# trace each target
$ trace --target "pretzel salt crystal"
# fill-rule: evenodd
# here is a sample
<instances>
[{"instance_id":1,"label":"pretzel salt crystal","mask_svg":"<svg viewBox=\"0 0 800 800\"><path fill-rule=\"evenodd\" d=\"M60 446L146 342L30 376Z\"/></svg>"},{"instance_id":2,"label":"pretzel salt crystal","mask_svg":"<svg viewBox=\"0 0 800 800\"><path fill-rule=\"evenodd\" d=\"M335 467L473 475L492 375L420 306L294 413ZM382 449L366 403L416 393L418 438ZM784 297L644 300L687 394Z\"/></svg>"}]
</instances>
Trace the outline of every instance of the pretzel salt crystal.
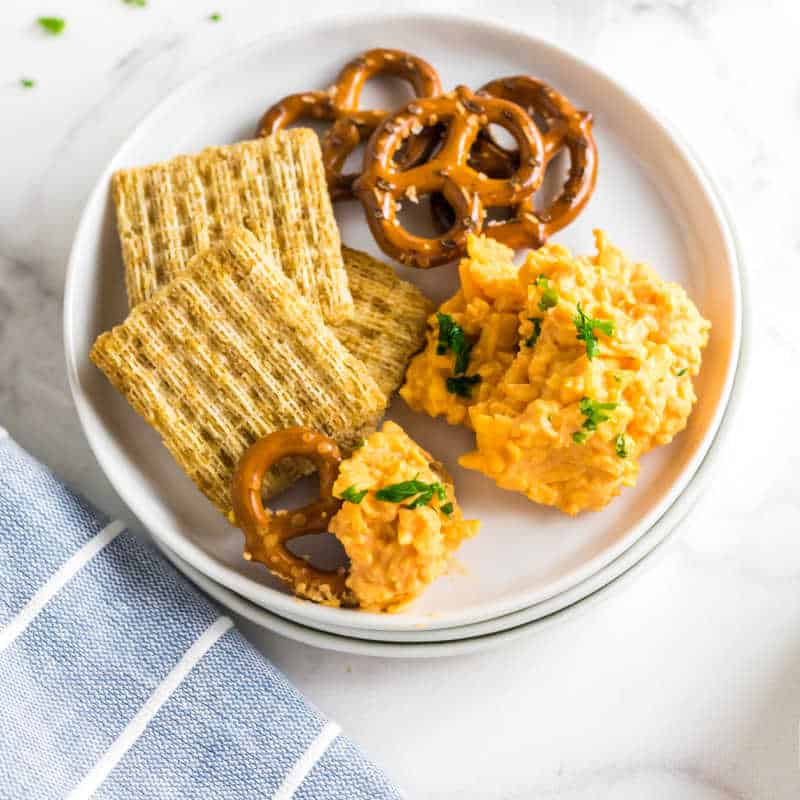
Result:
<instances>
[{"instance_id":1,"label":"pretzel salt crystal","mask_svg":"<svg viewBox=\"0 0 800 800\"><path fill-rule=\"evenodd\" d=\"M326 532L332 516L336 514L343 502L332 494L341 459L339 448L333 440L308 428L294 427L270 434L253 444L241 458L232 483L232 505L236 524L242 529L245 537L244 559L262 562L274 574L289 583L297 595L319 602L341 605L354 605L345 583L347 573L320 571L289 551L286 545L289 540L305 535ZM261 492L264 475L277 461L290 456L309 458L317 468L319 477L319 499L308 505L290 512L280 511L274 513L264 508Z\"/></svg>"},{"instance_id":2,"label":"pretzel salt crystal","mask_svg":"<svg viewBox=\"0 0 800 800\"><path fill-rule=\"evenodd\" d=\"M536 125L518 105L499 98L475 96L467 87L459 86L454 92L436 97L416 100L386 119L370 138L365 155L364 170L352 187L365 209L368 222L377 242L385 252L407 265L422 268L436 266L453 260L465 252L467 232L482 228L486 206L513 205L532 195L543 178L543 143ZM414 235L402 227L396 215L397 203L405 196L430 194L441 192L456 213L453 226L439 237L427 238ZM507 130L518 144L519 164L512 174L501 179L492 178L468 164L471 149L479 133L493 123ZM446 126L441 145L430 161L402 170L394 157L409 137L439 124Z\"/></svg>"},{"instance_id":3,"label":"pretzel salt crystal","mask_svg":"<svg viewBox=\"0 0 800 800\"><path fill-rule=\"evenodd\" d=\"M387 114L383 109L359 109L360 96L366 82L377 75L394 75L408 82L417 97L427 97L441 94L441 84L436 70L423 59L400 50L384 49L373 49L352 60L342 69L333 85L325 91L311 91L287 96L270 108L260 120L257 137L268 136L300 120L323 120L333 123L322 137L321 146L330 195L333 201L352 197L352 185L357 175L342 173L347 158L362 141L366 141ZM422 156L429 144L424 138L410 143L404 155L406 163L413 163Z\"/></svg>"}]
</instances>

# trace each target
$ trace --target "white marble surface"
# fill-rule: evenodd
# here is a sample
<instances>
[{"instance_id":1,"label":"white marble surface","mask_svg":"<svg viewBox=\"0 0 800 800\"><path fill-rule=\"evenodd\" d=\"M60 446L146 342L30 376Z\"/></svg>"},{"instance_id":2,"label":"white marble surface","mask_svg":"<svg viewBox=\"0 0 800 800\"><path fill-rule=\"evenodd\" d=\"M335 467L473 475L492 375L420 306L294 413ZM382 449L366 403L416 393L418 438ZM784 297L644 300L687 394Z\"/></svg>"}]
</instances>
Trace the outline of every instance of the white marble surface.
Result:
<instances>
[{"instance_id":1,"label":"white marble surface","mask_svg":"<svg viewBox=\"0 0 800 800\"><path fill-rule=\"evenodd\" d=\"M751 275L749 301L755 324L744 404L722 466L696 509L654 563L597 607L558 628L482 655L428 662L379 660L325 653L244 626L247 633L315 702L344 725L415 798L558 798L566 800L656 798L797 798L800 794L800 439L795 411L800 384L797 312L800 307L800 193L795 145L800 139L800 10L795 2L575 0L571 2L398 2L397 9L443 9L503 20L567 46L607 70L673 119L721 183L737 224ZM137 120L162 96L216 56L285 26L339 11L372 11L375 3L254 3L247 0L153 0L142 10L115 0L4 0L0 22L0 424L100 506L130 519L88 450L67 393L59 319L65 262L82 204L99 170ZM39 14L59 14L69 21L64 36L47 38L32 23ZM22 76L38 81L32 90L19 87ZM207 20L214 10L223 14L219 24Z\"/></svg>"}]
</instances>

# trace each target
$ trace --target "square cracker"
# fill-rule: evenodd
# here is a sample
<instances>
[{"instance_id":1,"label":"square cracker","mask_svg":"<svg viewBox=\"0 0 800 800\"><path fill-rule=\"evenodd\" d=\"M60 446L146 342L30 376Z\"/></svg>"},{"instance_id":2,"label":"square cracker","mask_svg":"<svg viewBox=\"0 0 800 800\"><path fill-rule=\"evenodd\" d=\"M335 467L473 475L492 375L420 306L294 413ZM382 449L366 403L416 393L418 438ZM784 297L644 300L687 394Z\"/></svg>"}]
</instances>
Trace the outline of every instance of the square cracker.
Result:
<instances>
[{"instance_id":1,"label":"square cracker","mask_svg":"<svg viewBox=\"0 0 800 800\"><path fill-rule=\"evenodd\" d=\"M308 129L291 129L266 138L207 149L196 155L182 155L165 162L119 171L112 178L112 189L125 268L129 307L133 308L186 269L192 258L219 239L227 228L243 226L253 232L284 272L294 281L303 296L317 304L328 322L341 322L352 314L352 301L341 257L339 235L328 194L317 134Z\"/></svg>"},{"instance_id":2,"label":"square cracker","mask_svg":"<svg viewBox=\"0 0 800 800\"><path fill-rule=\"evenodd\" d=\"M354 313L349 320L332 328L339 339L352 354L361 360L388 398L397 390L403 381L407 366L412 356L422 349L426 341L427 319L433 310L433 303L411 283L401 280L390 266L362 252L343 246L342 253L351 293L354 301Z\"/></svg>"},{"instance_id":3,"label":"square cracker","mask_svg":"<svg viewBox=\"0 0 800 800\"><path fill-rule=\"evenodd\" d=\"M132 310L124 323L98 337L89 356L144 419L156 429L173 457L199 488L224 514L230 512L230 483L238 461L247 448L261 436L289 426L304 425L333 437L347 452L375 427L387 400L362 363L349 353L325 324L318 310L305 300L265 248L250 232L239 228L190 261L188 270ZM312 469L307 461L284 459L266 476L264 496L272 496Z\"/></svg>"}]
</instances>

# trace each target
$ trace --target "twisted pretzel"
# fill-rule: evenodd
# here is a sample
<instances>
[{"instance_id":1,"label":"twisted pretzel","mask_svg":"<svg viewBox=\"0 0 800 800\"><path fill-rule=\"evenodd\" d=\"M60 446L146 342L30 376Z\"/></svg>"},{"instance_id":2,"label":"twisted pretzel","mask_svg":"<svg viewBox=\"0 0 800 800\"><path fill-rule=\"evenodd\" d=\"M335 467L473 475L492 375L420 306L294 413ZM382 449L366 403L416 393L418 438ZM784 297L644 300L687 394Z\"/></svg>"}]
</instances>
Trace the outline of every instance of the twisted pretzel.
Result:
<instances>
[{"instance_id":1,"label":"twisted pretzel","mask_svg":"<svg viewBox=\"0 0 800 800\"><path fill-rule=\"evenodd\" d=\"M597 172L597 150L592 134L592 117L588 112L578 111L568 99L543 82L527 76L498 79L487 84L476 94L501 98L514 103L526 110L530 117L541 122L545 166L564 148L569 151L570 165L568 177L558 196L545 208L536 210L532 194L514 207L511 220L488 220L484 233L512 247L539 247L553 234L570 223L588 203L595 185ZM488 174L499 177L512 173L518 162L518 153L506 150L494 141L488 132L482 132L472 152L469 162ZM442 230L452 224L453 214L441 197L432 200L432 209L437 226Z\"/></svg>"},{"instance_id":2,"label":"twisted pretzel","mask_svg":"<svg viewBox=\"0 0 800 800\"><path fill-rule=\"evenodd\" d=\"M357 175L342 173L346 159L359 143L367 140L387 114L383 109L362 110L358 109L360 96L366 81L378 75L393 75L408 81L417 97L430 97L441 93L441 84L436 70L424 60L403 51L388 49L373 49L352 60L342 69L333 85L326 90L306 92L287 96L270 108L263 116L259 124L257 137L268 136L299 120L324 120L333 123L321 139L322 153L330 195L334 201L353 197L352 185ZM400 163L414 163L423 156L431 144L429 136L410 141L405 151L398 156Z\"/></svg>"},{"instance_id":3,"label":"twisted pretzel","mask_svg":"<svg viewBox=\"0 0 800 800\"><path fill-rule=\"evenodd\" d=\"M343 502L331 494L341 460L340 452L334 440L306 428L294 427L273 433L259 440L248 449L239 462L232 484L232 502L236 524L242 529L245 539L244 559L260 561L275 575L290 584L297 595L320 602L334 602L338 604L354 604L345 585L346 573L318 570L288 550L286 543L292 539L305 535L325 532L332 516L336 514ZM274 464L286 456L302 456L311 460L317 468L319 476L319 500L292 512L281 511L274 513L264 508L261 493L263 477Z\"/></svg>"},{"instance_id":4,"label":"twisted pretzel","mask_svg":"<svg viewBox=\"0 0 800 800\"><path fill-rule=\"evenodd\" d=\"M449 262L465 252L467 232L481 229L485 215L484 206L513 205L531 196L543 178L543 143L536 125L519 106L505 100L488 96L479 98L462 85L453 92L436 97L417 100L384 120L369 141L365 155L364 170L352 188L364 207L368 223L377 242L386 253L410 266L425 268ZM448 231L435 239L415 236L401 226L396 216L396 202L410 192L421 194L442 193L456 214ZM507 130L514 138L518 146L519 164L511 174L501 179L491 178L468 164L470 151L480 132L490 124L496 124ZM402 171L393 158L406 140L424 128L445 125L442 143L432 159Z\"/></svg>"}]
</instances>

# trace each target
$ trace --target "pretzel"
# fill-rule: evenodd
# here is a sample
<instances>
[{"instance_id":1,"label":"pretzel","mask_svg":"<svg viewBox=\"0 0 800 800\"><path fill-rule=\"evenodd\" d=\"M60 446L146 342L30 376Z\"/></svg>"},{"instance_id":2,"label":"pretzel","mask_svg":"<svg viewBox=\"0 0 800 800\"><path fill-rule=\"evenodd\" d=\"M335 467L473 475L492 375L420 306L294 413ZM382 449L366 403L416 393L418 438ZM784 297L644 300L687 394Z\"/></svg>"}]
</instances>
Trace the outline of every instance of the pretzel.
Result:
<instances>
[{"instance_id":1,"label":"pretzel","mask_svg":"<svg viewBox=\"0 0 800 800\"><path fill-rule=\"evenodd\" d=\"M550 236L570 223L588 203L595 185L597 170L597 150L592 134L592 117L588 112L578 111L565 97L543 82L527 75L496 80L486 84L477 94L501 98L516 103L541 124L545 166L564 148L570 153L569 175L559 195L544 209L535 209L533 196L528 197L514 208L511 220L488 220L484 233L514 248L541 246ZM506 150L494 141L488 132L483 132L471 152L470 163L490 175L500 177L512 173L518 162L517 153ZM442 230L451 224L454 215L441 198L433 198L431 206L437 226Z\"/></svg>"},{"instance_id":2,"label":"pretzel","mask_svg":"<svg viewBox=\"0 0 800 800\"><path fill-rule=\"evenodd\" d=\"M334 496L332 491L341 460L339 448L333 440L308 428L293 427L270 434L254 443L241 458L232 482L232 506L236 524L242 529L245 539L244 559L262 562L275 575L290 584L296 595L320 602L339 605L355 605L345 585L346 571L329 572L317 569L289 551L286 545L289 540L305 535L325 532L331 519L340 508L342 501ZM291 455L310 459L319 472L319 497L315 502L290 512L284 511L272 512L264 508L261 493L265 473L280 460Z\"/></svg>"},{"instance_id":3,"label":"pretzel","mask_svg":"<svg viewBox=\"0 0 800 800\"><path fill-rule=\"evenodd\" d=\"M416 100L383 121L368 142L362 174L352 188L364 207L369 225L380 247L388 254L409 266L427 268L451 261L465 252L467 232L481 229L485 215L484 207L515 204L530 196L540 184L543 176L543 142L536 126L524 111L513 103L494 97L476 97L467 87L459 86L454 92L436 97ZM415 236L401 226L396 216L397 202L407 194L429 194L440 191L457 214L448 231L435 238ZM491 178L468 164L470 151L480 131L490 124L496 124L507 130L517 142L519 153L519 166L508 176L501 179ZM394 160L394 156L409 137L438 124L445 126L442 142L432 159L403 171Z\"/></svg>"},{"instance_id":4,"label":"pretzel","mask_svg":"<svg viewBox=\"0 0 800 800\"><path fill-rule=\"evenodd\" d=\"M359 110L359 99L366 81L378 75L394 75L408 81L417 97L427 97L441 94L441 84L436 70L424 60L404 51L388 49L373 49L352 60L342 69L333 85L324 91L311 91L287 96L270 108L261 118L257 133L258 137L268 136L299 120L324 120L333 123L321 138L321 146L331 200L335 201L353 197L352 185L357 175L342 173L346 159L361 142L367 140L386 115L386 111L377 109ZM423 157L432 144L432 136L423 136L409 142L405 151L398 156L403 164L412 164Z\"/></svg>"}]
</instances>

